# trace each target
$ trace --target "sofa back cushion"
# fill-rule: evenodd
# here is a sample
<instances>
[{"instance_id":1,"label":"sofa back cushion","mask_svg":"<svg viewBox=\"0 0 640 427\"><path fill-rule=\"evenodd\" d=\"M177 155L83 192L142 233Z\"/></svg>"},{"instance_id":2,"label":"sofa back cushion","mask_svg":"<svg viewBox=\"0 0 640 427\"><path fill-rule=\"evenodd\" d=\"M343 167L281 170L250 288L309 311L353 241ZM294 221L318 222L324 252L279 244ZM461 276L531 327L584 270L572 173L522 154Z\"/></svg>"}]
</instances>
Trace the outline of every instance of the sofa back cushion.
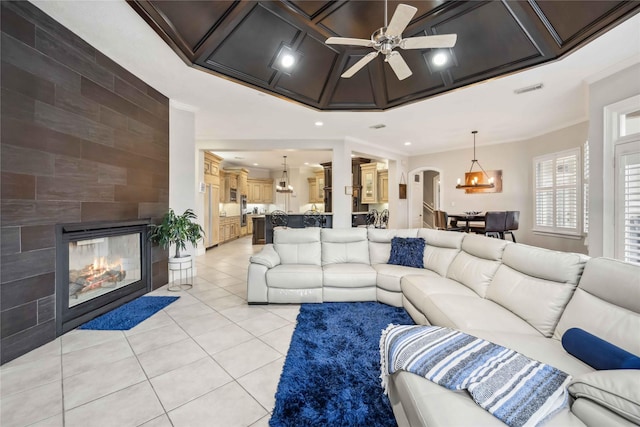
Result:
<instances>
[{"instance_id":1,"label":"sofa back cushion","mask_svg":"<svg viewBox=\"0 0 640 427\"><path fill-rule=\"evenodd\" d=\"M502 258L502 262L488 288L486 297L514 313L530 324L546 337L551 337L566 306L573 294L588 257L579 254L554 251L520 244L506 245Z\"/></svg>"},{"instance_id":2,"label":"sofa back cushion","mask_svg":"<svg viewBox=\"0 0 640 427\"><path fill-rule=\"evenodd\" d=\"M313 227L311 228L303 228L299 229L289 228L278 228L274 229L274 248L280 257L281 264L298 264L321 265L321 255L320 228Z\"/></svg>"},{"instance_id":3,"label":"sofa back cushion","mask_svg":"<svg viewBox=\"0 0 640 427\"><path fill-rule=\"evenodd\" d=\"M447 277L451 279L459 282L470 288L480 296L484 298L488 287L496 272L501 262L502 255L505 247L510 243L504 240L496 239L477 235L467 234L463 238L461 250L455 257L451 263L447 271Z\"/></svg>"},{"instance_id":4,"label":"sofa back cushion","mask_svg":"<svg viewBox=\"0 0 640 427\"><path fill-rule=\"evenodd\" d=\"M383 229L367 228L369 245L369 255L371 264L386 264L389 260L391 248L391 241L393 237L400 237L404 238L413 237L417 237L418 229Z\"/></svg>"},{"instance_id":5,"label":"sofa back cushion","mask_svg":"<svg viewBox=\"0 0 640 427\"><path fill-rule=\"evenodd\" d=\"M321 229L322 255L322 265L341 263L354 263L369 264L369 249L367 237L367 228L353 228L349 229Z\"/></svg>"},{"instance_id":6,"label":"sofa back cushion","mask_svg":"<svg viewBox=\"0 0 640 427\"><path fill-rule=\"evenodd\" d=\"M445 277L449 267L456 255L460 252L462 243L464 237L464 233L452 232L428 229L420 229L417 236L424 238L426 243L424 254L424 268L434 271L443 277Z\"/></svg>"},{"instance_id":7,"label":"sofa back cushion","mask_svg":"<svg viewBox=\"0 0 640 427\"><path fill-rule=\"evenodd\" d=\"M568 329L575 327L580 328L600 338L626 350L636 355L640 355L640 339L638 339L640 328L640 266L634 265L616 260L604 258L591 258L587 262L577 288L562 315L553 336L559 340Z\"/></svg>"}]
</instances>

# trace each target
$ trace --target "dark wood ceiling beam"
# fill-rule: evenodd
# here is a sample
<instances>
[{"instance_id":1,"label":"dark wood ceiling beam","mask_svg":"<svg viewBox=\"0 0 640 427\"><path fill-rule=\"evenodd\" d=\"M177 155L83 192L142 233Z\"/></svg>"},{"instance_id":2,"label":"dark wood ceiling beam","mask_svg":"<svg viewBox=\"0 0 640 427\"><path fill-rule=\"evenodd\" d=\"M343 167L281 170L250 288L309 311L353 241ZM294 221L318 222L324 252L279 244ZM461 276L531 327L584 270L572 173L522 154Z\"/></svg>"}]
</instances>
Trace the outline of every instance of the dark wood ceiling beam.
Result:
<instances>
[{"instance_id":1,"label":"dark wood ceiling beam","mask_svg":"<svg viewBox=\"0 0 640 427\"><path fill-rule=\"evenodd\" d=\"M640 11L640 1L605 0L599 1L581 1L499 0L487 1L391 0L389 17L399 2L415 5L419 11L403 33L405 37L451 33L458 34L458 44L449 50L452 61L441 72L430 63L431 49L400 51L415 75L399 82L379 57L348 81L340 77L346 66L372 50L348 46L328 46L323 43L328 36L367 37L384 23L380 18L383 2L375 0L322 0L306 2L302 0L277 0L214 2L155 0L126 0L129 4L179 56L187 64L224 78L315 109L326 110L384 110L444 93L450 90L516 72L560 58ZM286 75L271 64L283 43L304 55L299 70Z\"/></svg>"},{"instance_id":2,"label":"dark wood ceiling beam","mask_svg":"<svg viewBox=\"0 0 640 427\"><path fill-rule=\"evenodd\" d=\"M176 53L187 65L192 65L195 59L192 51L180 36L178 32L167 22L166 17L155 8L150 1L144 0L125 0L147 23Z\"/></svg>"}]
</instances>

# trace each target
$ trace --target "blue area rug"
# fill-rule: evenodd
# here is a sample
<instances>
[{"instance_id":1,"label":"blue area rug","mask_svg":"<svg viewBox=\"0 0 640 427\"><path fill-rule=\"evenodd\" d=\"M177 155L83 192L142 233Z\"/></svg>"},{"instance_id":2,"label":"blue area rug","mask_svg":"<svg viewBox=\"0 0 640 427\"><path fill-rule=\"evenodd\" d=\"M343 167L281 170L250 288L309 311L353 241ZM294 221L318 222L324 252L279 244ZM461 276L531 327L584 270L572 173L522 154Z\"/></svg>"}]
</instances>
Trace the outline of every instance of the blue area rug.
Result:
<instances>
[{"instance_id":1,"label":"blue area rug","mask_svg":"<svg viewBox=\"0 0 640 427\"><path fill-rule=\"evenodd\" d=\"M380 359L379 342L382 330L389 324L415 324L404 309L373 302L354 303L327 303L302 305L276 394L276 404L269 424L273 427L290 426L397 426L388 398L383 393L380 377Z\"/></svg>"},{"instance_id":2,"label":"blue area rug","mask_svg":"<svg viewBox=\"0 0 640 427\"><path fill-rule=\"evenodd\" d=\"M171 296L142 296L83 324L77 329L98 330L129 330L157 312L161 310L179 298Z\"/></svg>"}]
</instances>

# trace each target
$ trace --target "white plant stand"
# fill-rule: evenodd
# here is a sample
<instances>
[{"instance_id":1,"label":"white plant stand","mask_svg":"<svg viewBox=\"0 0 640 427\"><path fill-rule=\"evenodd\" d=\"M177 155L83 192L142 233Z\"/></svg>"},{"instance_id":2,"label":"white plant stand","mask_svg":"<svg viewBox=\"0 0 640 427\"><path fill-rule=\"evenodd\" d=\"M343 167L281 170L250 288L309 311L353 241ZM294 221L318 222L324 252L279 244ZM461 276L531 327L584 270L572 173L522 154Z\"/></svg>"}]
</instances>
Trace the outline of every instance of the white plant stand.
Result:
<instances>
[{"instance_id":1,"label":"white plant stand","mask_svg":"<svg viewBox=\"0 0 640 427\"><path fill-rule=\"evenodd\" d=\"M170 291L179 291L191 289L193 285L193 259L191 255L178 258L169 258L168 264L170 275L170 281L167 289ZM176 273L178 275L178 279L176 282Z\"/></svg>"}]
</instances>

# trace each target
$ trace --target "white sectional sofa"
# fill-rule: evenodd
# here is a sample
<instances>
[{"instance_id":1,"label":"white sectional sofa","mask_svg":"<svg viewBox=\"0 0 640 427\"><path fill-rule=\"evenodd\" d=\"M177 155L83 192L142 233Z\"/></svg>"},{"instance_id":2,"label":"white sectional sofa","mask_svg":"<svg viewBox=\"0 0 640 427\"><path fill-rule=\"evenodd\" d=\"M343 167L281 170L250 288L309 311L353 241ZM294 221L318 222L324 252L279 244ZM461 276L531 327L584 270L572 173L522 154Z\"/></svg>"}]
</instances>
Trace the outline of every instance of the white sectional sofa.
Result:
<instances>
[{"instance_id":1,"label":"white sectional sofa","mask_svg":"<svg viewBox=\"0 0 640 427\"><path fill-rule=\"evenodd\" d=\"M640 355L640 267L614 260L553 251L470 234L424 229L387 230L381 229L308 229L275 229L274 242L252 257L248 275L248 301L253 304L346 301L376 301L405 308L417 324L451 327L488 340L565 371L575 378L569 388L573 398L571 408L550 419L549 426L627 426L640 424L640 370L597 371L565 351L560 340L568 328L580 328L636 355ZM503 425L499 420L476 405L465 392L448 390L414 374L399 371L390 378L389 395L399 426L456 426ZM426 243L423 259L424 269L388 264L392 237L422 237Z\"/></svg>"}]
</instances>

